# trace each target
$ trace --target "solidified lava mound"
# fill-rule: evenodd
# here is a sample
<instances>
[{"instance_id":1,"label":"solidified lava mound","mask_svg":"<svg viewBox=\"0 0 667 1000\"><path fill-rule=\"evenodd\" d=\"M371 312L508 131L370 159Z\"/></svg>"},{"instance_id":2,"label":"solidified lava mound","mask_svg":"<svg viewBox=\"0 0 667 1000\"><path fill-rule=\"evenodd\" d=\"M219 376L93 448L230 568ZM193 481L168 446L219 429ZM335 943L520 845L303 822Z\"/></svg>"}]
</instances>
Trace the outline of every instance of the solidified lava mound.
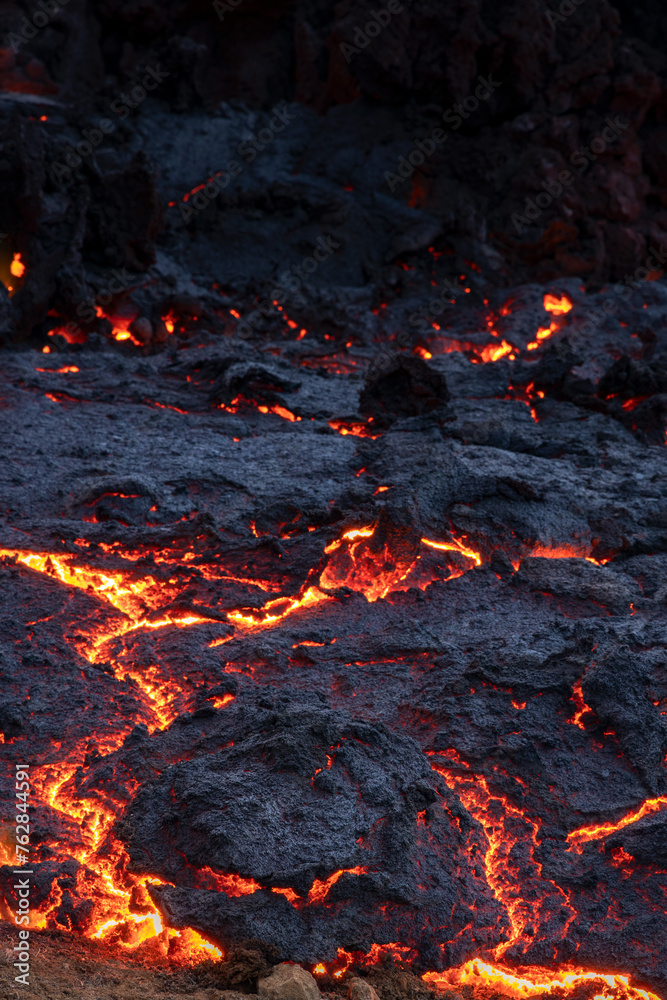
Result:
<instances>
[{"instance_id":1,"label":"solidified lava mound","mask_svg":"<svg viewBox=\"0 0 667 1000\"><path fill-rule=\"evenodd\" d=\"M183 973L185 987L254 989L276 962L302 963L340 994L354 971L370 978L384 1000L455 990L465 997L654 1000L667 994L667 64L655 41L666 28L662 6L591 0L546 12L528 0L497 4L412 0L351 53L374 13L367 3L132 4L73 0L23 38L25 11L12 1L0 13L6 43L0 55L0 594L0 917L4 942L14 933L16 863L31 862L31 934L50 954L66 939L109 961ZM30 849L16 854L15 765L29 767Z\"/></svg>"},{"instance_id":2,"label":"solidified lava mound","mask_svg":"<svg viewBox=\"0 0 667 1000\"><path fill-rule=\"evenodd\" d=\"M493 928L505 916L490 891L479 893L475 869L481 855L483 835L411 738L331 711L313 698L301 701L297 692L285 692L276 705L267 694L258 700L261 707L236 705L223 719L214 718L206 727L210 753L166 769L157 781L144 784L122 820L132 870L151 870L176 886L184 865L239 873L245 893L234 899L215 891L163 887L153 893L175 926L195 926L211 934L221 943L239 943L253 937L272 943L282 958L313 963L335 959L340 941L355 942L355 950L369 952L373 944L373 919L378 906L389 903L384 932L419 952L425 965L438 960L439 946L425 939L422 927L450 921L460 942L452 954L464 955L471 939L470 907L476 907L475 932L491 941ZM232 736L234 744L213 752L216 728L220 744Z\"/></svg>"}]
</instances>

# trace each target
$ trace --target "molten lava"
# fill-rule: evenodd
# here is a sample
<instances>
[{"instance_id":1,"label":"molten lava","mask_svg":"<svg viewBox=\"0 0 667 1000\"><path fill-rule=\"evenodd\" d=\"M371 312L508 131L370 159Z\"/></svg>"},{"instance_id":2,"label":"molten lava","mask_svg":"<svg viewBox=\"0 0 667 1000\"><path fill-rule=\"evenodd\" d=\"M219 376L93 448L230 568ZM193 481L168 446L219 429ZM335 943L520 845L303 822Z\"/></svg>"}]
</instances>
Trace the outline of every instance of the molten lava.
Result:
<instances>
[{"instance_id":1,"label":"molten lava","mask_svg":"<svg viewBox=\"0 0 667 1000\"><path fill-rule=\"evenodd\" d=\"M320 587L327 589L346 587L362 593L369 602L374 602L392 592L418 587L423 590L437 579L452 579L463 574L472 565L481 566L482 556L457 538L447 542L437 542L422 537L420 544L428 549L459 554L465 560L462 564L446 562L447 575L443 577L435 568L428 568L422 561L425 553L419 551L415 556L408 548L404 553L392 551L386 542L379 551L371 546L375 535L375 527L365 527L346 532L343 536L326 547L324 553L332 555L320 578Z\"/></svg>"},{"instance_id":2,"label":"molten lava","mask_svg":"<svg viewBox=\"0 0 667 1000\"><path fill-rule=\"evenodd\" d=\"M447 756L441 755L442 763L431 755L431 767L442 775L449 788L456 793L463 805L482 826L488 842L484 860L486 881L506 911L508 924L506 938L493 949L494 959L501 959L509 950L525 952L536 941L546 937L547 927L551 939L563 938L576 913L569 903L569 895L552 881L543 877L541 864L535 859L534 851L539 846L538 835L541 826L503 796L492 794L485 777L469 773L456 773L451 768L451 761L462 764L451 751ZM564 924L561 919L562 910L570 914Z\"/></svg>"},{"instance_id":3,"label":"molten lava","mask_svg":"<svg viewBox=\"0 0 667 1000\"><path fill-rule=\"evenodd\" d=\"M522 967L519 971L492 965L479 959L474 959L461 966L442 973L426 973L423 977L425 981L443 991L464 985L491 988L517 1000L550 993L563 994L578 993L581 988L587 985L597 991L594 1000L660 1000L655 994L631 985L627 976L590 971L579 968L556 971L538 967Z\"/></svg>"},{"instance_id":4,"label":"molten lava","mask_svg":"<svg viewBox=\"0 0 667 1000\"><path fill-rule=\"evenodd\" d=\"M129 780L115 797L97 792L78 793L77 776L86 748L76 746L62 764L34 770L34 791L44 805L59 813L65 832L57 847L55 861L77 860L76 896L91 902L90 912L77 923L77 929L87 936L124 949L142 948L184 963L220 955L220 950L193 931L166 929L148 891L151 885L165 884L153 876L130 874L125 849L113 829L136 790L137 783ZM484 775L475 774L452 750L430 756L431 764L482 829L486 844L483 856L483 877L506 914L498 929L498 942L491 950L492 962L519 960L539 940L562 941L576 915L566 891L544 876L536 852L540 844L540 823L506 797L493 791ZM221 621L186 612L164 612L187 586L187 576L161 579L158 572L142 574L136 564L122 571L100 569L68 553L48 554L3 548L0 557L11 558L34 572L44 573L63 584L94 594L114 610L94 634L75 642L92 663L103 654L117 676L134 680L149 732L169 727L181 710L186 686L165 675L158 663L136 667L130 647L125 651L109 642L142 630L193 626ZM298 596L271 598L261 609L239 608L225 612L227 624L243 630L270 629L288 617L335 600L330 591L346 586L373 601L397 591L452 579L482 565L485 557L464 538L381 541L377 524L349 528L324 548L325 562L317 584L304 585ZM658 1000L633 986L623 975L575 969L551 972L537 967L511 968L477 959L444 973L427 973L424 980L442 989L464 985L494 986L517 998L552 992L572 992L590 983L605 1000ZM246 583L274 592L277 584L253 580L205 563L190 550L163 549L151 553L155 565L194 565L204 579ZM584 842L600 839L666 807L667 797L648 800L620 820L573 830L567 837L571 850L580 851ZM49 896L35 912L35 926L51 928L70 926L71 893L54 880ZM297 909L324 904L333 885L344 875L365 875L367 867L340 870L314 883L305 899L288 886L272 888ZM410 947L399 942L374 946L367 955L340 950L330 974L340 977L351 964L375 964L387 953L401 960L415 955ZM196 874L203 887L234 897L249 895L265 888L253 879L202 869ZM536 544L529 554L545 558L584 558L597 563L582 546ZM137 563L146 553L111 543L100 546L105 556ZM574 725L588 712L579 683L573 687ZM125 730L99 743L106 754L120 746ZM235 700L232 693L212 697L210 704L221 711ZM229 635L207 642L210 649L230 640ZM292 647L325 645L306 639ZM77 539L77 546L91 547L85 539Z\"/></svg>"},{"instance_id":5,"label":"molten lava","mask_svg":"<svg viewBox=\"0 0 667 1000\"><path fill-rule=\"evenodd\" d=\"M639 821L645 816L660 812L667 808L667 796L645 800L640 807L634 810L615 822L596 824L579 828L569 833L567 839L570 844L570 849L581 854L581 844L601 839Z\"/></svg>"},{"instance_id":6,"label":"molten lava","mask_svg":"<svg viewBox=\"0 0 667 1000\"><path fill-rule=\"evenodd\" d=\"M26 270L25 265L21 261L21 256L19 253L15 253L10 266L10 271L13 277L22 278Z\"/></svg>"},{"instance_id":7,"label":"molten lava","mask_svg":"<svg viewBox=\"0 0 667 1000\"><path fill-rule=\"evenodd\" d=\"M564 294L559 298L551 294L545 294L543 302L544 309L554 315L563 315L569 312L573 307L572 301Z\"/></svg>"}]
</instances>

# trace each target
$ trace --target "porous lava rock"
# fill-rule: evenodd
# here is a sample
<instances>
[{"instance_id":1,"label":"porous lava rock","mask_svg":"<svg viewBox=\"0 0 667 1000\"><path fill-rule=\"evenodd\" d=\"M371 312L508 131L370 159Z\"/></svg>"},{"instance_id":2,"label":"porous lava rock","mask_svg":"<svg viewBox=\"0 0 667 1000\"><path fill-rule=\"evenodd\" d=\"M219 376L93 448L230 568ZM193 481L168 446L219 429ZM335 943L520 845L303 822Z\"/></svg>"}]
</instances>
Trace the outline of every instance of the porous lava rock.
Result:
<instances>
[{"instance_id":1,"label":"porous lava rock","mask_svg":"<svg viewBox=\"0 0 667 1000\"><path fill-rule=\"evenodd\" d=\"M442 373L431 367L419 357L400 355L395 356L377 371L371 371L360 396L359 406L362 413L372 416L378 425L387 426L397 419L428 414L444 406L450 399L446 381Z\"/></svg>"},{"instance_id":2,"label":"porous lava rock","mask_svg":"<svg viewBox=\"0 0 667 1000\"><path fill-rule=\"evenodd\" d=\"M491 894L477 886L474 859L466 854L466 844L481 834L411 739L316 704L283 697L280 703L243 703L232 745L165 768L156 780L144 783L117 829L126 842L132 868L178 883L188 867L211 870L214 885L219 874L222 892L156 886L150 891L173 925L197 926L227 946L253 939L274 946L282 957L309 962L334 958L339 947L369 950L379 931L369 923L375 905L385 906L384 938L409 942L427 963L436 945L424 932L424 925L443 921L457 938L456 952L462 954L473 937L484 938L501 915ZM239 876L239 891L224 895L225 872ZM476 914L472 927L464 898Z\"/></svg>"},{"instance_id":3,"label":"porous lava rock","mask_svg":"<svg viewBox=\"0 0 667 1000\"><path fill-rule=\"evenodd\" d=\"M316 981L313 976L299 965L284 963L273 968L270 975L258 981L258 994L261 1000L319 1000L321 995Z\"/></svg>"}]
</instances>

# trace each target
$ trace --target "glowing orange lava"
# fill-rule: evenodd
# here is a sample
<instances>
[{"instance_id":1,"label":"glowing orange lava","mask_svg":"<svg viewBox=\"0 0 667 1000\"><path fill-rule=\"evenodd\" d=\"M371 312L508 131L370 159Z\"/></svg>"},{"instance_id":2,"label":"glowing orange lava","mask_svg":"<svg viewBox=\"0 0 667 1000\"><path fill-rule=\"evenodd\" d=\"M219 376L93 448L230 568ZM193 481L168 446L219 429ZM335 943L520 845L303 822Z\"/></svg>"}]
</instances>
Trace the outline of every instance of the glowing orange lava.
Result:
<instances>
[{"instance_id":1,"label":"glowing orange lava","mask_svg":"<svg viewBox=\"0 0 667 1000\"><path fill-rule=\"evenodd\" d=\"M456 539L452 542L436 542L422 537L421 543L434 549L446 551L456 551L470 559L479 567L482 563L482 558L480 554L468 547L462 542Z\"/></svg>"},{"instance_id":2,"label":"glowing orange lava","mask_svg":"<svg viewBox=\"0 0 667 1000\"><path fill-rule=\"evenodd\" d=\"M352 874L359 875L367 872L369 868L358 866L351 869L338 870L327 879L322 881L315 879L308 895L308 903L310 904L322 902L326 897L330 889L339 879L344 874Z\"/></svg>"},{"instance_id":3,"label":"glowing orange lava","mask_svg":"<svg viewBox=\"0 0 667 1000\"><path fill-rule=\"evenodd\" d=\"M424 589L437 578L430 570L421 571L422 554L392 552L386 543L379 552L367 544L375 535L375 527L370 526L348 531L325 548L325 553L332 556L320 577L319 586L326 589L337 589L343 586L362 593L369 602L374 602L390 593L415 587ZM449 542L437 542L422 537L421 544L431 549L458 553L476 565L481 565L481 555L470 548L462 540L454 539ZM446 579L452 579L463 574L466 570L457 566L449 566Z\"/></svg>"},{"instance_id":4,"label":"glowing orange lava","mask_svg":"<svg viewBox=\"0 0 667 1000\"><path fill-rule=\"evenodd\" d=\"M286 408L277 404L267 405L260 404L254 400L239 395L234 398L229 405L219 404L219 409L236 414L243 406L256 408L260 413L265 414L271 413L276 415L291 422L300 422L302 418L296 415Z\"/></svg>"},{"instance_id":5,"label":"glowing orange lava","mask_svg":"<svg viewBox=\"0 0 667 1000\"><path fill-rule=\"evenodd\" d=\"M432 768L442 775L449 788L456 793L462 803L483 828L488 844L484 859L486 882L506 911L509 924L509 937L493 949L494 958L499 959L511 948L518 945L524 950L543 936L546 925L562 939L576 914L569 904L569 895L556 884L542 875L542 867L533 854L539 845L537 835L541 826L503 796L492 793L484 777L470 773L455 773L444 761L453 759L451 751L448 755L429 754ZM569 918L564 925L558 918L563 909L569 911ZM437 761L438 756L443 757L443 764Z\"/></svg>"},{"instance_id":6,"label":"glowing orange lava","mask_svg":"<svg viewBox=\"0 0 667 1000\"><path fill-rule=\"evenodd\" d=\"M148 891L151 885L165 884L155 877L129 874L127 853L112 831L137 787L127 782L124 801L95 792L79 797L76 786L86 748L75 748L65 763L34 770L34 791L40 799L59 813L65 831L57 859L75 858L81 866L76 875L78 897L93 903L83 934L123 948L154 947L159 953L186 963L222 953L194 931L166 929ZM484 871L488 885L507 915L503 940L493 950L494 962L505 958L509 949L524 951L548 932L553 941L563 939L575 915L566 892L544 875L535 855L541 825L506 798L493 792L483 776L452 770L453 751L429 756L433 765L481 827L485 836ZM345 586L362 593L371 601L410 586L427 587L433 580L433 565L446 564L449 580L483 563L483 556L463 537L440 541L424 537L416 544L405 544L405 554L390 552L387 544L373 549L378 525L363 525L347 530L323 550L328 559L317 584L305 587L298 596L270 599L261 609L239 608L226 613L227 622L245 630L270 627L292 614L335 599L324 591ZM26 567L101 598L122 617L103 626L81 650L94 662L105 642L136 630L221 622L192 613L163 611L173 604L184 584L175 577L160 581L158 572L141 575L135 565L129 571L108 571L77 563L75 556L0 549L0 557L13 558ZM658 1000L652 995L629 985L628 977L579 969L550 972L537 967L513 970L488 964L478 959L444 973L427 973L424 980L444 989L461 984L493 985L518 998L573 988L600 980L601 993L594 1000ZM130 652L117 654L112 666L117 676L128 676L136 683L150 714L149 730L168 727L178 713L182 688L162 675L157 664L137 669ZM577 850L587 841L599 839L667 806L667 797L649 800L617 822L585 827L568 834L570 849ZM321 904L343 874L361 875L369 870L362 866L335 872L325 880L315 880L305 900L288 887L273 888L296 907ZM340 951L331 973L340 977L353 961L374 964L387 954L405 960L415 952L399 942L374 946L366 956ZM256 880L202 870L218 890L232 896L249 895L263 888ZM49 897L36 912L35 927L63 928L62 891L56 883ZM579 545L537 545L530 554L546 558L584 558L596 563ZM150 553L155 562L192 564L196 557L191 551L179 553L166 549ZM241 580L214 567L195 567L206 579ZM116 557L137 562L144 553L111 545L106 547ZM580 683L573 688L577 725L586 708ZM233 702L233 695L225 694L210 700L219 710ZM231 636L207 642L212 647L229 640ZM322 642L306 641L292 645L321 646ZM257 581L243 578L243 582L269 590ZM4 843L0 838L0 862ZM429 570L421 577L420 566Z\"/></svg>"},{"instance_id":7,"label":"glowing orange lava","mask_svg":"<svg viewBox=\"0 0 667 1000\"><path fill-rule=\"evenodd\" d=\"M667 796L645 800L640 807L627 814L618 821L582 827L575 830L568 834L567 839L575 853L581 853L580 844L604 838L638 821L648 815L659 812L667 807Z\"/></svg>"},{"instance_id":8,"label":"glowing orange lava","mask_svg":"<svg viewBox=\"0 0 667 1000\"><path fill-rule=\"evenodd\" d=\"M594 1000L660 1000L655 994L631 985L627 976L585 970L580 968L566 969L555 971L536 966L514 970L501 966L494 966L479 959L474 959L461 966L440 973L430 972L423 975L425 981L441 990L449 990L453 987L465 985L500 989L503 994L520 1000L545 993L570 993L585 984L590 984L598 990Z\"/></svg>"},{"instance_id":9,"label":"glowing orange lava","mask_svg":"<svg viewBox=\"0 0 667 1000\"><path fill-rule=\"evenodd\" d=\"M568 313L574 307L572 302L565 294L559 298L550 294L545 294L543 302L544 309L554 315L562 315Z\"/></svg>"},{"instance_id":10,"label":"glowing orange lava","mask_svg":"<svg viewBox=\"0 0 667 1000\"><path fill-rule=\"evenodd\" d=\"M187 964L222 955L221 951L190 928L179 931L163 928L162 920L147 892L147 885L164 884L152 876L140 877L128 874L126 849L113 835L112 828L126 803L96 797L79 799L72 779L80 764L76 762L34 769L30 774L35 793L53 809L61 813L66 827L74 828L67 842L60 845L61 860L74 856L81 866L76 875L78 894L93 905L82 931L86 937L107 942L126 949L134 949L150 941L161 955L169 955L172 960ZM56 881L49 896L34 913L34 926L62 930L63 922L57 913L62 900L62 892ZM136 783L131 783L126 790L129 797L136 789Z\"/></svg>"},{"instance_id":11,"label":"glowing orange lava","mask_svg":"<svg viewBox=\"0 0 667 1000\"><path fill-rule=\"evenodd\" d=\"M593 714L591 709L585 702L582 689L581 679L573 685L573 692L571 700L574 704L576 709L574 716L568 721L579 728L585 731L586 727L581 720L584 715Z\"/></svg>"},{"instance_id":12,"label":"glowing orange lava","mask_svg":"<svg viewBox=\"0 0 667 1000\"><path fill-rule=\"evenodd\" d=\"M367 424L356 422L336 419L329 421L329 426L343 436L352 435L352 436L370 438L374 440L380 437L380 434L372 434Z\"/></svg>"},{"instance_id":13,"label":"glowing orange lava","mask_svg":"<svg viewBox=\"0 0 667 1000\"><path fill-rule=\"evenodd\" d=\"M578 558L583 559L596 565L602 565L605 560L597 560L590 555L588 548L582 545L576 546L572 544L546 545L539 543L531 549L530 556L535 557L552 559L571 558Z\"/></svg>"},{"instance_id":14,"label":"glowing orange lava","mask_svg":"<svg viewBox=\"0 0 667 1000\"><path fill-rule=\"evenodd\" d=\"M331 599L328 595L323 593L316 587L309 587L301 597L289 598L280 598L270 601L259 612L237 610L229 613L227 618L231 621L251 628L260 626L271 625L283 619L296 611Z\"/></svg>"},{"instance_id":15,"label":"glowing orange lava","mask_svg":"<svg viewBox=\"0 0 667 1000\"><path fill-rule=\"evenodd\" d=\"M484 347L479 353L481 358L485 363L498 361L503 357L512 353L516 349L504 339L500 345L490 344Z\"/></svg>"},{"instance_id":16,"label":"glowing orange lava","mask_svg":"<svg viewBox=\"0 0 667 1000\"><path fill-rule=\"evenodd\" d=\"M12 276L20 278L24 275L26 269L24 264L21 261L21 257L20 253L14 253L12 261L10 265L10 271Z\"/></svg>"}]
</instances>

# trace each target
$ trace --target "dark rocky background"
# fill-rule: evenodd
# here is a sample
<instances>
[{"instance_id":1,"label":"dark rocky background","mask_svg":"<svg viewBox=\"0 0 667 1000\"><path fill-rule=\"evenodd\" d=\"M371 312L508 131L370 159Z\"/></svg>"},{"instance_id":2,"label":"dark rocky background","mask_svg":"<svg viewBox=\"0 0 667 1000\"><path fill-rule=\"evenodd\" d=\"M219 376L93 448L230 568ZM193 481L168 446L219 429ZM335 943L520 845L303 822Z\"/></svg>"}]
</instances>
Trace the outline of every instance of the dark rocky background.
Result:
<instances>
[{"instance_id":1,"label":"dark rocky background","mask_svg":"<svg viewBox=\"0 0 667 1000\"><path fill-rule=\"evenodd\" d=\"M474 274L476 291L574 275L594 289L632 273L667 238L664 14L660 3L613 4L605 0L586 0L569 15L548 18L549 5L536 2L408 2L358 54L341 51L370 20L374 5L350 2L265 5L251 0L217 13L211 3L70 2L14 51L31 6L5 2L0 17L6 47L2 58L0 227L5 256L19 251L28 270L3 325L6 339L42 336L64 319L108 334L105 318L86 324L76 310L109 283L109 270L124 267L132 278L111 305L152 321L142 338L165 338L159 319L173 307L181 317L196 316L218 331L228 328L230 300L245 314L257 294L270 292L281 269L301 261L322 232L331 233L344 249L311 277L315 297L330 289L368 308L398 299L411 312L411 298L430 292L427 248L438 241L454 251L438 277ZM391 190L384 176L442 121L443 112L475 93L478 76L501 84L457 130L402 183ZM518 233L511 218L601 132L607 118L623 122L623 131L534 222ZM177 207L188 193L225 168L231 158L244 168L204 209L185 221ZM253 158L238 155L238 146L270 122L272 109L284 104L295 118ZM105 116L116 128L70 172L53 168ZM147 66L168 74L146 100L122 117L109 110L145 78ZM415 274L398 267L408 255Z\"/></svg>"},{"instance_id":2,"label":"dark rocky background","mask_svg":"<svg viewBox=\"0 0 667 1000\"><path fill-rule=\"evenodd\" d=\"M147 964L184 960L176 929L194 928L226 953L216 985L255 991L258 975L280 960L364 969L401 961L417 975L443 972L476 957L515 969L603 969L665 995L667 980L666 478L667 374L667 137L663 6L586 0L552 26L543 3L409 2L349 63L342 52L380 5L240 3L219 16L211 3L70 2L14 51L12 42L37 7L3 4L0 109L0 278L13 290L0 298L0 589L3 919L11 918L12 767L28 757L34 772L33 838L45 948L66 932ZM480 75L500 85L400 186L386 179L453 106L474 94ZM520 234L512 221L607 125L620 121L620 133ZM403 989L386 969L376 981L382 1000L421 995L406 971ZM114 128L76 163L71 152L107 118ZM136 928L158 911L165 928L141 941ZM146 99L131 96L152 73L163 79ZM608 831L571 841L574 830L605 823ZM232 974L245 948L254 972Z\"/></svg>"}]
</instances>

